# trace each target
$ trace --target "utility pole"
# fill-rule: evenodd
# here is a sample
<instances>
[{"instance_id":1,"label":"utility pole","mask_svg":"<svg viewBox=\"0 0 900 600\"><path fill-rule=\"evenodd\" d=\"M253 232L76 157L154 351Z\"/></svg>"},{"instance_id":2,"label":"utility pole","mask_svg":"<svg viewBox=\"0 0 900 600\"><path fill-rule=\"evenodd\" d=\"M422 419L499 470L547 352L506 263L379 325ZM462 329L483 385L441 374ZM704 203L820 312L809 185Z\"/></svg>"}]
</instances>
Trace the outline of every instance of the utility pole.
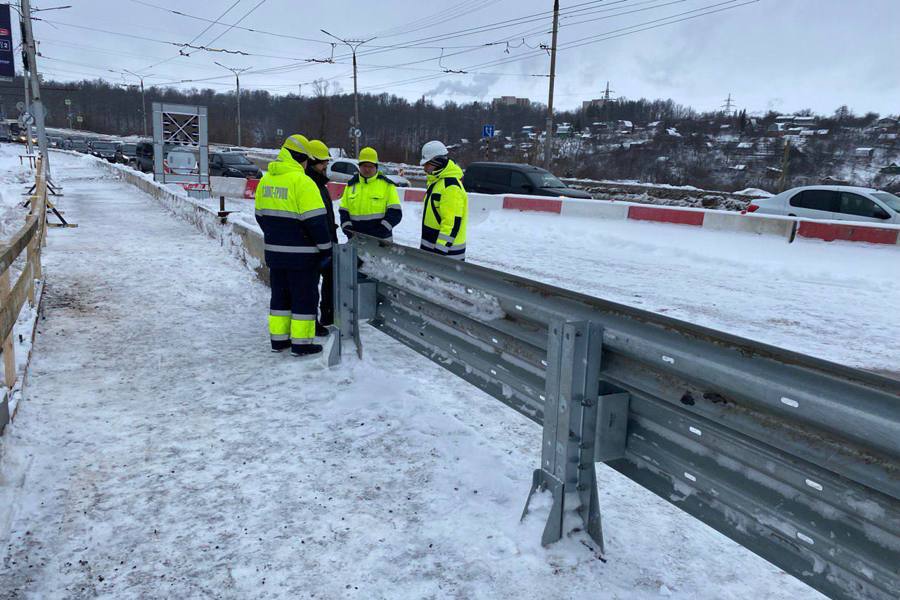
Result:
<instances>
[{"instance_id":1,"label":"utility pole","mask_svg":"<svg viewBox=\"0 0 900 600\"><path fill-rule=\"evenodd\" d=\"M24 64L23 66L23 74L25 106L25 113L31 114L31 104L30 81ZM32 130L31 125L26 123L25 127L26 141L26 150L27 154L32 154L33 150L32 145Z\"/></svg>"},{"instance_id":2,"label":"utility pole","mask_svg":"<svg viewBox=\"0 0 900 600\"><path fill-rule=\"evenodd\" d=\"M782 171L778 186L778 193L783 192L786 188L788 176L788 172L790 160L790 155L791 143L789 139L786 139L784 145L784 151L782 161Z\"/></svg>"},{"instance_id":3,"label":"utility pole","mask_svg":"<svg viewBox=\"0 0 900 600\"><path fill-rule=\"evenodd\" d=\"M139 79L142 99L142 116L143 136L146 138L148 134L147 131L146 106L144 79L146 77L151 77L151 75L142 76L128 70L123 69L122 72L133 76Z\"/></svg>"},{"instance_id":4,"label":"utility pole","mask_svg":"<svg viewBox=\"0 0 900 600\"><path fill-rule=\"evenodd\" d=\"M31 105L38 131L39 149L42 159L42 164L46 177L50 178L49 157L45 124L45 114L40 92L40 87L36 57L36 48L33 33L32 25L30 0L21 0L21 13L23 25L23 41L25 53L27 60L27 68L31 91Z\"/></svg>"},{"instance_id":5,"label":"utility pole","mask_svg":"<svg viewBox=\"0 0 900 600\"><path fill-rule=\"evenodd\" d=\"M347 45L351 50L352 54L354 93L354 118L353 125L355 156L359 156L360 137L355 130L361 130L361 126L359 116L358 93L357 62L357 51L360 46L375 39L374 37L366 40L354 40L350 39L346 40L338 37L322 29L323 33Z\"/></svg>"},{"instance_id":6,"label":"utility pole","mask_svg":"<svg viewBox=\"0 0 900 600\"><path fill-rule=\"evenodd\" d=\"M249 68L245 68L239 69L228 67L218 62L214 63L230 71L235 75L236 81L236 91L237 113L236 117L237 123L237 146L242 146L241 125L241 115L240 108L241 96L239 74L249 70Z\"/></svg>"},{"instance_id":7,"label":"utility pole","mask_svg":"<svg viewBox=\"0 0 900 600\"><path fill-rule=\"evenodd\" d=\"M551 166L553 146L553 110L554 90L556 63L557 42L559 13L559 0L554 0L554 10L552 34L550 74L549 85L548 111L547 115L545 136L544 159L544 168L549 170Z\"/></svg>"}]
</instances>

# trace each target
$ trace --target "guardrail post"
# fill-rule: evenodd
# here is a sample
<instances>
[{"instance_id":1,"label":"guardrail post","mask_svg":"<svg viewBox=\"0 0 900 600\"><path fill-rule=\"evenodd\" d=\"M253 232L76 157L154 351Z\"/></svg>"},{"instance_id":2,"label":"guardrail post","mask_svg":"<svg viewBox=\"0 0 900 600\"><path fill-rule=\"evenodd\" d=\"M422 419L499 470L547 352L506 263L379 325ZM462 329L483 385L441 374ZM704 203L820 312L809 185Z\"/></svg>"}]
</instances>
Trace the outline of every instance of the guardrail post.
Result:
<instances>
[{"instance_id":1,"label":"guardrail post","mask_svg":"<svg viewBox=\"0 0 900 600\"><path fill-rule=\"evenodd\" d=\"M561 539L564 534L565 513L569 511L577 513L583 522L584 528L597 545L600 555L604 552L602 528L594 466L594 447L597 424L597 405L599 390L600 359L602 348L602 328L589 321L569 322L551 323L549 328L541 467L534 472L532 487L522 517L527 515L528 507L536 492L550 491L553 503L542 537L542 545L548 545Z\"/></svg>"},{"instance_id":2,"label":"guardrail post","mask_svg":"<svg viewBox=\"0 0 900 600\"><path fill-rule=\"evenodd\" d=\"M336 366L341 360L342 341L352 339L356 343L358 356L362 359L362 347L359 341L358 324L358 300L357 295L358 275L357 264L358 258L356 246L352 243L334 245L332 263L334 292L335 324L338 332L332 347L328 362L329 366Z\"/></svg>"},{"instance_id":3,"label":"guardrail post","mask_svg":"<svg viewBox=\"0 0 900 600\"><path fill-rule=\"evenodd\" d=\"M9 336L2 342L2 350L4 366L4 383L11 391L16 381L16 364L14 352L13 335L12 331ZM8 269L0 275L0 298L7 298L10 293L10 284L9 271ZM22 276L27 276L28 266Z\"/></svg>"}]
</instances>

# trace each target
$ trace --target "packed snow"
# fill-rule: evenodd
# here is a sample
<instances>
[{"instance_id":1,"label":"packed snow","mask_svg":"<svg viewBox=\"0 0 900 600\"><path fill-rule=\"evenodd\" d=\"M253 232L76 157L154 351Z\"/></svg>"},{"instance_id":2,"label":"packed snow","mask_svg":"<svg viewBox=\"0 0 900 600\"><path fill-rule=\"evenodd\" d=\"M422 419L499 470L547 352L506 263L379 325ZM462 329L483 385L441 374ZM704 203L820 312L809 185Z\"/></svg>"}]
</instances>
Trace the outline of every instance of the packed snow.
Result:
<instances>
[{"instance_id":1,"label":"packed snow","mask_svg":"<svg viewBox=\"0 0 900 600\"><path fill-rule=\"evenodd\" d=\"M217 243L163 210L154 200L82 158L53 154L58 182L66 189L62 205L79 229L53 230L45 254L47 282L27 393L15 421L0 440L0 591L3 598L527 598L600 598L819 599L819 594L611 470L597 467L607 546L606 563L597 558L588 539L577 533L546 549L539 544L546 504L539 500L524 524L518 521L539 456L541 432L536 425L380 333L364 327L365 360L347 354L340 369L269 352L265 326L268 290ZM512 238L511 233L493 245L478 243L473 254L479 262ZM498 231L501 224L490 218L472 232ZM531 221L520 215L503 215L502 220L520 227ZM546 256L532 247L527 253L535 264ZM696 259L682 256L685 268Z\"/></svg>"}]
</instances>

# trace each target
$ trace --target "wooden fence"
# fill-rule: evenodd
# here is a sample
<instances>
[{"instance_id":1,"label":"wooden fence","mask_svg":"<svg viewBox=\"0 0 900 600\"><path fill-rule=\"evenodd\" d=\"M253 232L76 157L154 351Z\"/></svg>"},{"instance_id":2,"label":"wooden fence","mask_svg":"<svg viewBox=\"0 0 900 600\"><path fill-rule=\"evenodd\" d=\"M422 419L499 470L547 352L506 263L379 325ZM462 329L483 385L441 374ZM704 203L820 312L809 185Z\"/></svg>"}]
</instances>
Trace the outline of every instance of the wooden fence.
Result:
<instances>
[{"instance_id":1,"label":"wooden fence","mask_svg":"<svg viewBox=\"0 0 900 600\"><path fill-rule=\"evenodd\" d=\"M23 226L8 242L0 247L0 338L2 344L3 373L6 390L0 406L0 432L9 420L8 396L17 382L17 374L13 335L13 330L26 301L33 306L35 301L35 280L42 280L41 249L46 243L47 185L39 158L37 164L34 192L29 201L30 211ZM10 273L12 265L17 261L24 250L26 258L15 284L11 286Z\"/></svg>"}]
</instances>

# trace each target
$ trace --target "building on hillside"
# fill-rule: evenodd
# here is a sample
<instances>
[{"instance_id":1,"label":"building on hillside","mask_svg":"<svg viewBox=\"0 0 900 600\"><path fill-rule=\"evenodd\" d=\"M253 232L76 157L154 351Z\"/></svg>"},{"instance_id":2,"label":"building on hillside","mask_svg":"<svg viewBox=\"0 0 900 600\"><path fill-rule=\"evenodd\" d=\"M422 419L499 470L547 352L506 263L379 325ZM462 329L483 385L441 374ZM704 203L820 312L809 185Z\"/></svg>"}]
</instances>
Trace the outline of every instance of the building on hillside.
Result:
<instances>
[{"instance_id":1,"label":"building on hillside","mask_svg":"<svg viewBox=\"0 0 900 600\"><path fill-rule=\"evenodd\" d=\"M513 96L502 96L497 98L493 99L493 104L496 106L519 106L528 107L531 103L530 99L526 98L521 98Z\"/></svg>"},{"instance_id":2,"label":"building on hillside","mask_svg":"<svg viewBox=\"0 0 900 600\"><path fill-rule=\"evenodd\" d=\"M870 158L874 157L875 149L871 147L859 147L854 149L853 156L859 158Z\"/></svg>"},{"instance_id":3,"label":"building on hillside","mask_svg":"<svg viewBox=\"0 0 900 600\"><path fill-rule=\"evenodd\" d=\"M900 165L893 162L887 166L880 169L880 174L885 175L900 175Z\"/></svg>"}]
</instances>

